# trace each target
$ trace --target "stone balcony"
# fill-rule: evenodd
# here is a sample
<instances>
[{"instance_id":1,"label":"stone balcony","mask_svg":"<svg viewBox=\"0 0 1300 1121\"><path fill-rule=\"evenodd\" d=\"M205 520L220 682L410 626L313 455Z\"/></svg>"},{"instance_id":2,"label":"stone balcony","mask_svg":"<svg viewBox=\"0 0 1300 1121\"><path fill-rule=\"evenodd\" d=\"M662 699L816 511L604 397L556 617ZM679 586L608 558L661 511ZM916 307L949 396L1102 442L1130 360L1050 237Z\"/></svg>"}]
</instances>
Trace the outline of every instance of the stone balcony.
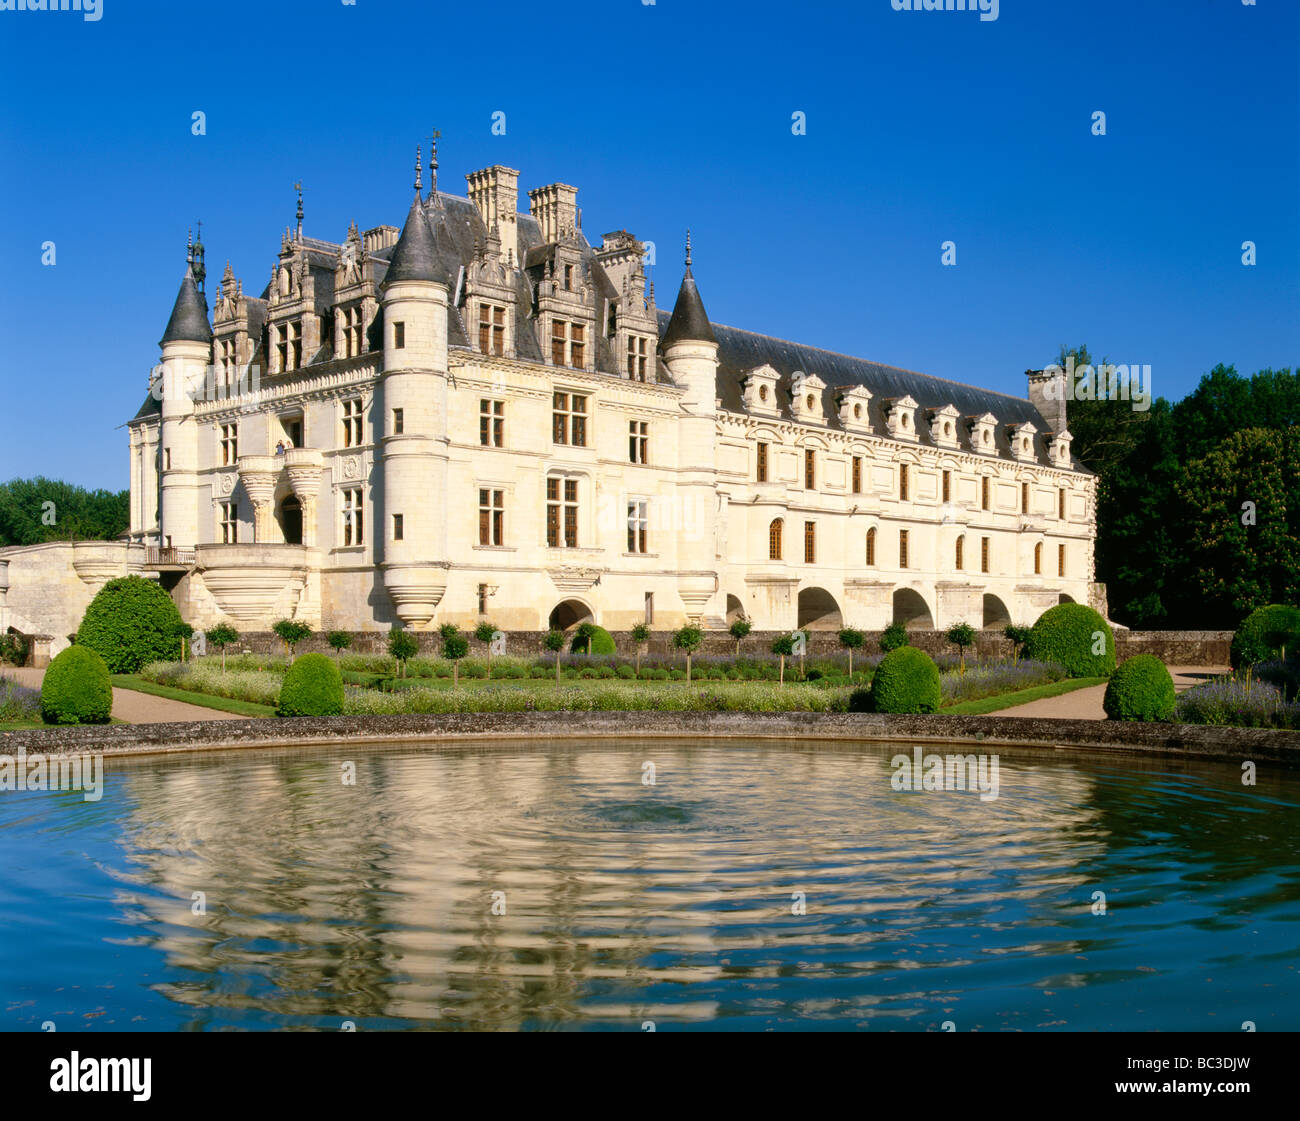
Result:
<instances>
[{"instance_id":1,"label":"stone balcony","mask_svg":"<svg viewBox=\"0 0 1300 1121\"><path fill-rule=\"evenodd\" d=\"M296 617L313 565L310 548L305 545L252 543L248 544L209 544L196 546L195 570L223 615L246 625L252 624L267 627L277 619Z\"/></svg>"}]
</instances>

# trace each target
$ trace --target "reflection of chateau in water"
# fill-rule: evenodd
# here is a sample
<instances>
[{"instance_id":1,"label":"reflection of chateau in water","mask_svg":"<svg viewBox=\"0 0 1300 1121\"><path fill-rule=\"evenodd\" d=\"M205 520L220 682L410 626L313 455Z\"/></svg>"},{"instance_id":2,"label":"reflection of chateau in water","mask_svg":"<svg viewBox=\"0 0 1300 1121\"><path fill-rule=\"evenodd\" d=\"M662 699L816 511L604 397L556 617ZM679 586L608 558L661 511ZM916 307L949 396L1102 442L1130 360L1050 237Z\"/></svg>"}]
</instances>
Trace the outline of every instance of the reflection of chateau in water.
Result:
<instances>
[{"instance_id":1,"label":"reflection of chateau in water","mask_svg":"<svg viewBox=\"0 0 1300 1121\"><path fill-rule=\"evenodd\" d=\"M138 891L124 888L118 904L151 930L150 940L187 979L162 986L169 999L195 1007L194 1026L269 1021L331 1026L334 1020L503 1028L592 1019L636 1028L642 1019L702 1021L735 1012L739 981L753 1000L797 969L827 990L808 1006L777 1004L784 1016L866 1014L892 1011L889 987L868 992L860 982L870 972L969 963L979 952L955 947L952 916L1014 934L1014 946L1035 953L1034 913L1043 894L1086 903L1089 878L1080 858L1100 857L1088 776L1058 767L1003 768L1003 796L990 804L969 793L902 795L890 791L889 751L814 751L774 745L687 750L651 743L626 749L378 754L355 750L356 786L340 782L341 755L265 757L125 765L118 790L135 805L125 828ZM1049 924L1042 939L1064 954L1079 948ZM641 763L656 761L657 786L641 785ZM206 892L207 915L189 911L195 891ZM806 894L807 915L791 914L793 892ZM493 891L505 891L506 915L492 915Z\"/></svg>"}]
</instances>

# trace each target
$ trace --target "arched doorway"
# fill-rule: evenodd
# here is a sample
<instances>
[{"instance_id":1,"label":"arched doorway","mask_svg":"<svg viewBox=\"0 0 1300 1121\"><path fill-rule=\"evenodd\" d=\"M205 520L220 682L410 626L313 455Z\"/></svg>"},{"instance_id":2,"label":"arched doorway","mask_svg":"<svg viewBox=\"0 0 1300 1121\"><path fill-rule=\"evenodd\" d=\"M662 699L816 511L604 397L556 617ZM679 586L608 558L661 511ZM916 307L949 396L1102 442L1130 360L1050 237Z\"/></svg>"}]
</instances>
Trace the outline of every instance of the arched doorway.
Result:
<instances>
[{"instance_id":1,"label":"arched doorway","mask_svg":"<svg viewBox=\"0 0 1300 1121\"><path fill-rule=\"evenodd\" d=\"M1000 629L1010 624L1011 620L1009 612L1002 600L997 596L986 593L983 597L983 629Z\"/></svg>"},{"instance_id":2,"label":"arched doorway","mask_svg":"<svg viewBox=\"0 0 1300 1121\"><path fill-rule=\"evenodd\" d=\"M748 618L742 602L736 595L728 594L726 598L726 620L729 625L739 620Z\"/></svg>"},{"instance_id":3,"label":"arched doorway","mask_svg":"<svg viewBox=\"0 0 1300 1121\"><path fill-rule=\"evenodd\" d=\"M285 544L302 545L303 535L303 519L301 503L295 495L289 495L283 499L279 512L279 521Z\"/></svg>"},{"instance_id":4,"label":"arched doorway","mask_svg":"<svg viewBox=\"0 0 1300 1121\"><path fill-rule=\"evenodd\" d=\"M1071 604L1077 602L1071 597L1064 593L1059 593L1058 604Z\"/></svg>"},{"instance_id":5,"label":"arched doorway","mask_svg":"<svg viewBox=\"0 0 1300 1121\"><path fill-rule=\"evenodd\" d=\"M808 588L800 591L798 597L798 629L821 630L838 630L843 626L840 608L833 596L823 588Z\"/></svg>"},{"instance_id":6,"label":"arched doorway","mask_svg":"<svg viewBox=\"0 0 1300 1121\"><path fill-rule=\"evenodd\" d=\"M898 588L893 595L893 622L902 624L909 630L934 630L933 616L923 597L913 588Z\"/></svg>"},{"instance_id":7,"label":"arched doorway","mask_svg":"<svg viewBox=\"0 0 1300 1121\"><path fill-rule=\"evenodd\" d=\"M557 630L566 631L584 622L594 622L594 616L591 610L587 605L576 599L571 599L560 602L551 612L549 618L549 628Z\"/></svg>"}]
</instances>

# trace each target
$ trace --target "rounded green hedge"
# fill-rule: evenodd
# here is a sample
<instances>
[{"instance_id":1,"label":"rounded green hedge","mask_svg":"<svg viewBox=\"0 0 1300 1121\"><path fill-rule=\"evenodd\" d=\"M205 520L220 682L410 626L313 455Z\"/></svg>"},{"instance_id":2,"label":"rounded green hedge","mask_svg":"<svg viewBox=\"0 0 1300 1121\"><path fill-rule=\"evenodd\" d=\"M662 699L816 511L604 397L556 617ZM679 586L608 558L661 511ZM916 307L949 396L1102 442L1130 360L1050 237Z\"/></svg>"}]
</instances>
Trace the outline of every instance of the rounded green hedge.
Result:
<instances>
[{"instance_id":1,"label":"rounded green hedge","mask_svg":"<svg viewBox=\"0 0 1300 1121\"><path fill-rule=\"evenodd\" d=\"M1230 662L1234 670L1279 657L1282 649L1286 649L1289 658L1293 653L1300 657L1300 608L1275 604L1256 609L1242 623L1234 635L1230 649Z\"/></svg>"},{"instance_id":2,"label":"rounded green hedge","mask_svg":"<svg viewBox=\"0 0 1300 1121\"><path fill-rule=\"evenodd\" d=\"M45 723L58 725L109 724L112 707L112 691L109 670L103 658L95 651L85 646L73 645L63 651L52 660L44 675L41 690L41 714Z\"/></svg>"},{"instance_id":3,"label":"rounded green hedge","mask_svg":"<svg viewBox=\"0 0 1300 1121\"><path fill-rule=\"evenodd\" d=\"M336 661L321 653L308 653L297 658L286 673L281 687L277 715L285 717L340 715L343 709L344 693L341 673Z\"/></svg>"},{"instance_id":4,"label":"rounded green hedge","mask_svg":"<svg viewBox=\"0 0 1300 1121\"><path fill-rule=\"evenodd\" d=\"M874 711L885 713L932 713L937 711L941 702L940 675L935 663L924 651L912 646L902 646L888 653L877 668L871 682L871 706Z\"/></svg>"},{"instance_id":5,"label":"rounded green hedge","mask_svg":"<svg viewBox=\"0 0 1300 1121\"><path fill-rule=\"evenodd\" d=\"M1114 671L1116 664L1115 641L1111 628L1100 614L1085 604L1059 604L1046 611L1030 629L1025 651L1028 658L1059 663L1064 666L1069 677L1105 677ZM1099 631L1104 638L1104 653L1093 652Z\"/></svg>"},{"instance_id":6,"label":"rounded green hedge","mask_svg":"<svg viewBox=\"0 0 1300 1121\"><path fill-rule=\"evenodd\" d=\"M92 649L102 657L111 673L134 673L147 663L155 661L174 661L180 658L180 643L175 630L182 622L180 614L167 592L156 582L134 575L109 580L100 590L87 608L77 633L76 645Z\"/></svg>"},{"instance_id":7,"label":"rounded green hedge","mask_svg":"<svg viewBox=\"0 0 1300 1121\"><path fill-rule=\"evenodd\" d=\"M594 624L585 624L585 638L582 626L575 634L570 649L572 653L582 653L598 656L611 656L617 653L615 642L607 630Z\"/></svg>"},{"instance_id":8,"label":"rounded green hedge","mask_svg":"<svg viewBox=\"0 0 1300 1121\"><path fill-rule=\"evenodd\" d=\"M1172 676L1162 661L1153 655L1143 654L1129 659L1119 665L1112 674L1107 685L1103 701L1104 710L1110 719L1133 721L1168 721L1173 715L1175 704L1175 690Z\"/></svg>"}]
</instances>

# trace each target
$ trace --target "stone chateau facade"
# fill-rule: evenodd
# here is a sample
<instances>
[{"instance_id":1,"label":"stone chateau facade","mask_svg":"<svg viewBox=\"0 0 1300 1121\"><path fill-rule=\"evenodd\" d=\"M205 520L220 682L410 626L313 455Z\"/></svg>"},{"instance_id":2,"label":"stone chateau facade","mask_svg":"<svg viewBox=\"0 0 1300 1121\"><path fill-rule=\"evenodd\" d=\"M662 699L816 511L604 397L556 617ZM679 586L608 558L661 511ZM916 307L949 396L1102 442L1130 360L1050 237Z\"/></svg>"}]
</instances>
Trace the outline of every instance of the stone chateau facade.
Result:
<instances>
[{"instance_id":1,"label":"stone chateau facade","mask_svg":"<svg viewBox=\"0 0 1300 1121\"><path fill-rule=\"evenodd\" d=\"M189 622L204 628L224 619L249 632L290 616L327 629L434 628L444 622L532 631L590 620L617 631L644 620L663 630L691 621L717 628L742 615L758 629L861 627L1029 624L1058 601L1105 603L1093 580L1095 477L1071 456L1064 401L1049 373L1030 371L1023 399L711 323L693 272L688 236L685 271L672 311L657 307L641 241L625 230L604 234L596 247L583 235L576 188L558 182L530 191L521 211L517 171L499 165L468 174L465 198L438 190L434 156L426 195L417 156L415 194L402 227L350 228L341 243L309 236L287 229L261 295L248 295L227 264L208 317L203 244L193 244L144 405L129 423L131 512L129 541L89 546L63 562L88 595L110 575L136 570L163 580Z\"/></svg>"}]
</instances>

